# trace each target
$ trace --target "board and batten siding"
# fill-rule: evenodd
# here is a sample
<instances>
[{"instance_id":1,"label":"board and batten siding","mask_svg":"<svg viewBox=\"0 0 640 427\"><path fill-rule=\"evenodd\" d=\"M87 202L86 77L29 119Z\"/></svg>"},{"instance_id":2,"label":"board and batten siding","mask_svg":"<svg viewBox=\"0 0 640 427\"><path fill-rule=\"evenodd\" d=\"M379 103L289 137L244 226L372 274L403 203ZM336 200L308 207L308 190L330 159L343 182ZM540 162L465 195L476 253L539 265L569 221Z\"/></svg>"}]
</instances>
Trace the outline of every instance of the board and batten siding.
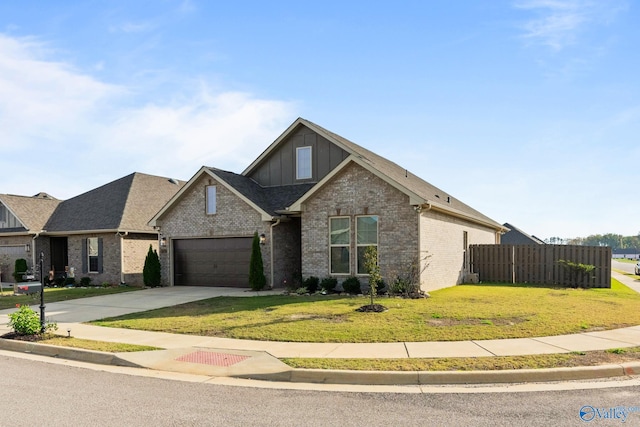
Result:
<instances>
[{"instance_id":1,"label":"board and batten siding","mask_svg":"<svg viewBox=\"0 0 640 427\"><path fill-rule=\"evenodd\" d=\"M344 160L348 157L349 153L304 126L299 128L271 154L264 159L254 172L248 176L264 187L287 185L319 181ZM296 179L296 149L302 147L312 147L312 178L301 180Z\"/></svg>"}]
</instances>

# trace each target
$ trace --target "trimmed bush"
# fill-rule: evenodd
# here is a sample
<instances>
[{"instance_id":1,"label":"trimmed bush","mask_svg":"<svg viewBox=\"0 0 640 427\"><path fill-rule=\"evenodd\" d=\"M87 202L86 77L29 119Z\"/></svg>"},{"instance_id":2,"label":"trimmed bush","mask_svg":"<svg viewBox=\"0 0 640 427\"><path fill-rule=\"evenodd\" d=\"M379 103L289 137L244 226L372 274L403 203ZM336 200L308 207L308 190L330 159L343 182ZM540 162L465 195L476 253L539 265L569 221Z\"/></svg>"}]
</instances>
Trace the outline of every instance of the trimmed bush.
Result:
<instances>
[{"instance_id":1,"label":"trimmed bush","mask_svg":"<svg viewBox=\"0 0 640 427\"><path fill-rule=\"evenodd\" d=\"M328 293L333 293L338 283L337 279L332 277L327 277L322 279L320 283L320 288Z\"/></svg>"},{"instance_id":2,"label":"trimmed bush","mask_svg":"<svg viewBox=\"0 0 640 427\"><path fill-rule=\"evenodd\" d=\"M26 259L20 258L15 260L13 276L16 282L24 282L23 275L26 273L28 269L27 263Z\"/></svg>"},{"instance_id":3,"label":"trimmed bush","mask_svg":"<svg viewBox=\"0 0 640 427\"><path fill-rule=\"evenodd\" d=\"M309 277L303 281L303 285L307 290L311 294L315 293L318 289L319 285L319 278L314 276Z\"/></svg>"},{"instance_id":4,"label":"trimmed bush","mask_svg":"<svg viewBox=\"0 0 640 427\"><path fill-rule=\"evenodd\" d=\"M250 261L249 284L253 291L259 291L264 289L266 285L266 278L264 274L264 270L260 245L258 233L255 231L252 244L252 249Z\"/></svg>"},{"instance_id":5,"label":"trimmed bush","mask_svg":"<svg viewBox=\"0 0 640 427\"><path fill-rule=\"evenodd\" d=\"M153 250L152 245L150 245L145 261L143 269L143 282L145 286L154 287L160 286L161 282L161 266L159 258L157 251Z\"/></svg>"},{"instance_id":6,"label":"trimmed bush","mask_svg":"<svg viewBox=\"0 0 640 427\"><path fill-rule=\"evenodd\" d=\"M8 315L9 319L9 325L17 335L35 335L45 331L58 330L57 323L48 322L44 325L41 326L39 314L37 313L27 305L21 305L17 311Z\"/></svg>"},{"instance_id":7,"label":"trimmed bush","mask_svg":"<svg viewBox=\"0 0 640 427\"><path fill-rule=\"evenodd\" d=\"M89 277L82 277L80 280L80 286L87 287L91 286L91 281L93 280Z\"/></svg>"},{"instance_id":8,"label":"trimmed bush","mask_svg":"<svg viewBox=\"0 0 640 427\"><path fill-rule=\"evenodd\" d=\"M342 284L343 291L351 295L357 295L362 293L361 288L360 280L356 277L352 276L346 279L345 279L343 283Z\"/></svg>"}]
</instances>

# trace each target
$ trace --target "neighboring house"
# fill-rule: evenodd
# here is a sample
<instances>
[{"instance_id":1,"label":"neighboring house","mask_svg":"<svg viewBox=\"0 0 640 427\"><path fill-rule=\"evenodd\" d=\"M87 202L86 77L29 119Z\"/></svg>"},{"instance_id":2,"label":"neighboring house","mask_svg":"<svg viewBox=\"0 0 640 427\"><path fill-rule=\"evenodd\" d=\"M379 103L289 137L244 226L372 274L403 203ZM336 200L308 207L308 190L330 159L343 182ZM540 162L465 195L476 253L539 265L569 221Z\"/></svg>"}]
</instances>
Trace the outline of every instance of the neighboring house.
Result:
<instances>
[{"instance_id":1,"label":"neighboring house","mask_svg":"<svg viewBox=\"0 0 640 427\"><path fill-rule=\"evenodd\" d=\"M509 231L502 235L501 244L521 245L522 244L545 244L544 241L532 235L528 234L514 226L508 223L503 223L505 228L509 229Z\"/></svg>"},{"instance_id":2,"label":"neighboring house","mask_svg":"<svg viewBox=\"0 0 640 427\"><path fill-rule=\"evenodd\" d=\"M39 263L38 253L43 253L45 274L50 271L57 277L72 275L77 279L84 276L90 277L94 284L108 283L112 284L123 283L142 286L142 271L149 246L158 249L158 232L148 225L149 220L185 183L176 180L139 173L134 173L65 201L51 200L47 211L42 211L38 221L27 221L26 210L13 209L15 221L23 225L14 230L10 228L0 229L0 236L20 244L31 243L31 266ZM27 204L25 200L13 197L10 206L18 207L20 203ZM30 201L32 206L36 206L35 201Z\"/></svg>"},{"instance_id":3,"label":"neighboring house","mask_svg":"<svg viewBox=\"0 0 640 427\"><path fill-rule=\"evenodd\" d=\"M335 277L341 280L355 274L366 281L363 255L367 246L377 246L382 275L388 283L398 275L408 274L414 264L421 272L421 287L426 291L462 283L466 272L466 251L469 244L497 244L506 228L399 166L311 122L299 118L241 174L203 166L149 222L160 231L162 248L160 252L164 285L247 286L252 237L256 232L261 236L263 261L269 286L278 287L297 277Z\"/></svg>"},{"instance_id":4,"label":"neighboring house","mask_svg":"<svg viewBox=\"0 0 640 427\"><path fill-rule=\"evenodd\" d=\"M49 218L61 201L45 193L40 193L30 197L4 194L0 194L0 280L4 282L13 282L14 267L16 259L27 259L28 269L32 272L37 262L37 253L35 241Z\"/></svg>"}]
</instances>

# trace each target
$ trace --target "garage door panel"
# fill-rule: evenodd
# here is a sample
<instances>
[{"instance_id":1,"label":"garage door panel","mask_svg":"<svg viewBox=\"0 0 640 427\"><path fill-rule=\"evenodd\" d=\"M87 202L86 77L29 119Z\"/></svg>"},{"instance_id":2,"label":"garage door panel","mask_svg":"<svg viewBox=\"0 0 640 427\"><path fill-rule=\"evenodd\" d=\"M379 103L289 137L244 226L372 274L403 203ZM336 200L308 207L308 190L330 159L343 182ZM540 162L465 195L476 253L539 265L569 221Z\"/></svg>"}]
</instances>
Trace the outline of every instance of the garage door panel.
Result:
<instances>
[{"instance_id":1,"label":"garage door panel","mask_svg":"<svg viewBox=\"0 0 640 427\"><path fill-rule=\"evenodd\" d=\"M217 286L248 287L248 280L252 241L252 237L247 238L183 239L173 241L174 265L174 285L200 286Z\"/></svg>"}]
</instances>

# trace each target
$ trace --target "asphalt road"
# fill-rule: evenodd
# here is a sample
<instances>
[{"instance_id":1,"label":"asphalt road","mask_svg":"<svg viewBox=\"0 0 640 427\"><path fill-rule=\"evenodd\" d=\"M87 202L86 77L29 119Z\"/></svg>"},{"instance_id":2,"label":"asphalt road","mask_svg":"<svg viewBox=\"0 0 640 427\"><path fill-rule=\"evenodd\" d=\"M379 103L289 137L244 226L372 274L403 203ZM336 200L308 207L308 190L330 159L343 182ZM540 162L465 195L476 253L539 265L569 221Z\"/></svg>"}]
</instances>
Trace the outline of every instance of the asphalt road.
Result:
<instances>
[{"instance_id":1,"label":"asphalt road","mask_svg":"<svg viewBox=\"0 0 640 427\"><path fill-rule=\"evenodd\" d=\"M607 416L626 416L624 425L640 425L640 409L640 381L635 381L633 386L566 391L510 392L507 387L498 393L433 393L411 394L329 392L251 388L168 380L115 373L0 355L0 426L143 426L492 426L574 426L586 424L579 416L590 418L589 425L619 425L623 418L603 418Z\"/></svg>"},{"instance_id":2,"label":"asphalt road","mask_svg":"<svg viewBox=\"0 0 640 427\"><path fill-rule=\"evenodd\" d=\"M613 269L617 269L628 273L634 273L634 269L635 263L621 262L614 260L612 260L612 267Z\"/></svg>"}]
</instances>

